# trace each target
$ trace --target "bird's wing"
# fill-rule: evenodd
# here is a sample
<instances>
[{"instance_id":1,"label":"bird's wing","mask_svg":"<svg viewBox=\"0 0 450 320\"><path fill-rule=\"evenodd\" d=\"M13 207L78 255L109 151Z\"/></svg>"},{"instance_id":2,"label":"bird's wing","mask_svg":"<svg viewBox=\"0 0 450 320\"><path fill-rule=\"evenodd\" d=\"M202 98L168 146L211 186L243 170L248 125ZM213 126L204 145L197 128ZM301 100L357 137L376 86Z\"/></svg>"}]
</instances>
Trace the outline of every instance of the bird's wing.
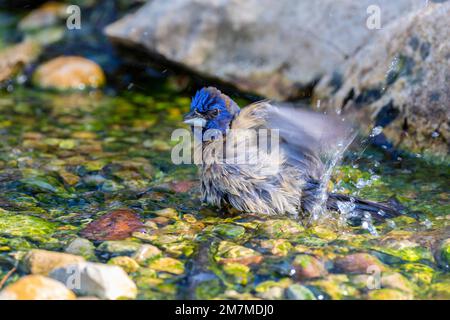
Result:
<instances>
[{"instance_id":1,"label":"bird's wing","mask_svg":"<svg viewBox=\"0 0 450 320\"><path fill-rule=\"evenodd\" d=\"M343 122L339 118L317 113L303 109L284 106L275 106L267 101L262 101L250 105L242 109L239 115L232 123L232 129L278 129L279 135L280 146L288 163L298 168L310 176L315 179L319 179L323 172L324 166L324 162L350 143L353 138L352 130L351 126Z\"/></svg>"}]
</instances>

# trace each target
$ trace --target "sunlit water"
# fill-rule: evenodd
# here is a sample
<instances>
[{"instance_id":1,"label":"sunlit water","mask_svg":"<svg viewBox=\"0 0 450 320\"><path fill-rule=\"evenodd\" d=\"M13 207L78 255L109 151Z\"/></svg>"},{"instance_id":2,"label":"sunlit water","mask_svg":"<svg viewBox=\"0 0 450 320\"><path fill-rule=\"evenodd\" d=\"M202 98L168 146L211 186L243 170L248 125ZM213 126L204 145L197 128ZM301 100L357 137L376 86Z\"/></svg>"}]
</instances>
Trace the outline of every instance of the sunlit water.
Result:
<instances>
[{"instance_id":1,"label":"sunlit water","mask_svg":"<svg viewBox=\"0 0 450 320\"><path fill-rule=\"evenodd\" d=\"M411 157L399 162L389 162L382 153L369 148L361 156L359 147L349 149L340 165L342 154L338 153L330 164L324 184L336 191L381 202L394 195L413 214L375 225L369 223L354 227L342 222L351 211L351 204L342 204L341 215L321 210L321 214L328 217L304 231L266 227L275 219L257 215L239 215L201 206L195 166L174 166L170 159L170 135L173 129L180 127L182 114L188 109L190 98L186 95L163 86L156 91L143 93L128 91L116 96L97 93L82 93L62 94L23 89L0 95L0 206L2 215L38 217L39 221L26 221L27 225L18 226L10 217L7 228L0 222L0 248L2 260L19 251L35 247L60 251L91 221L116 208L130 208L148 222L155 218L154 210L170 207L176 209L179 215L158 226L158 230L148 229L147 235L131 240L152 243L164 250L166 256L175 258L184 264L185 272L180 275L143 269L131 275L138 285L140 298L190 298L235 297L241 295L258 295L256 287L266 282L294 278L291 262L298 253L308 253L329 261L343 252L368 252L375 255L392 268L402 273L419 286L415 297L435 296L441 294L434 290L433 284L448 281L448 275L436 265L432 251L433 244L448 236L448 166ZM262 262L237 271L225 270L215 257L218 246L223 240L252 249L264 256ZM268 239L281 239L289 245L284 253L275 255L268 246ZM303 282L320 296L334 297L313 280ZM172 185L184 181L194 181L194 186L180 192L174 191ZM339 298L364 298L366 289L356 289ZM432 273L432 282L423 282L417 264ZM406 240L425 247L403 248ZM106 262L110 255L98 251L98 260ZM9 264L0 263L3 274L9 269ZM56 227L45 233L45 222ZM20 274L16 273L9 281L14 281ZM352 286L349 276L345 285Z\"/></svg>"}]
</instances>

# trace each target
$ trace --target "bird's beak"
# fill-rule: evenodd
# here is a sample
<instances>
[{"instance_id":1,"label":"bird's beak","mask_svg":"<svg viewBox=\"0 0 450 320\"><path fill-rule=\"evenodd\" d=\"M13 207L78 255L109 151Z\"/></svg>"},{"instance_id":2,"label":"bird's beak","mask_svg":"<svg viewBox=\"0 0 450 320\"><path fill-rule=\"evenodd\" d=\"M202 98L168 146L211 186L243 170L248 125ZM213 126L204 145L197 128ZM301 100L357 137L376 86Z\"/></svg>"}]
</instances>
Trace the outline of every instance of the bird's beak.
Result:
<instances>
[{"instance_id":1,"label":"bird's beak","mask_svg":"<svg viewBox=\"0 0 450 320\"><path fill-rule=\"evenodd\" d=\"M202 127L206 126L207 121L196 113L192 111L191 111L184 116L184 123L188 124L192 126L198 127Z\"/></svg>"}]
</instances>

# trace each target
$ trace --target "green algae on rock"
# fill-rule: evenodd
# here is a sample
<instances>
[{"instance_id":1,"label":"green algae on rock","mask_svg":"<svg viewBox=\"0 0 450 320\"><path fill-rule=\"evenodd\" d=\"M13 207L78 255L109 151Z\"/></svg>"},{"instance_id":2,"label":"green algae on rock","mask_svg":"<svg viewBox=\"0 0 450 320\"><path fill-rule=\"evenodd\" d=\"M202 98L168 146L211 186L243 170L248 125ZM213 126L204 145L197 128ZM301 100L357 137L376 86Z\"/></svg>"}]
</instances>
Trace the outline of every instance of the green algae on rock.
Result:
<instances>
[{"instance_id":1,"label":"green algae on rock","mask_svg":"<svg viewBox=\"0 0 450 320\"><path fill-rule=\"evenodd\" d=\"M171 273L177 275L183 274L185 270L184 265L182 262L176 259L167 257L163 257L153 261L149 264L149 268L153 269L153 270Z\"/></svg>"},{"instance_id":2,"label":"green algae on rock","mask_svg":"<svg viewBox=\"0 0 450 320\"><path fill-rule=\"evenodd\" d=\"M141 245L139 242L120 240L122 241L106 241L100 244L97 248L98 252L105 253L111 255L125 255L130 256L134 254L140 249Z\"/></svg>"},{"instance_id":3,"label":"green algae on rock","mask_svg":"<svg viewBox=\"0 0 450 320\"><path fill-rule=\"evenodd\" d=\"M239 238L244 235L246 231L244 227L231 224L216 224L212 229L213 232L217 233L217 234L227 238Z\"/></svg>"},{"instance_id":4,"label":"green algae on rock","mask_svg":"<svg viewBox=\"0 0 450 320\"><path fill-rule=\"evenodd\" d=\"M52 241L52 237L57 230L58 225L40 218L21 214L5 213L0 212L0 235L5 235L11 237L19 237L31 239L32 241L45 242Z\"/></svg>"},{"instance_id":5,"label":"green algae on rock","mask_svg":"<svg viewBox=\"0 0 450 320\"><path fill-rule=\"evenodd\" d=\"M450 271L450 239L447 239L441 243L437 250L436 255L436 259L441 267L448 271L449 269Z\"/></svg>"},{"instance_id":6,"label":"green algae on rock","mask_svg":"<svg viewBox=\"0 0 450 320\"><path fill-rule=\"evenodd\" d=\"M293 220L287 219L272 219L264 222L260 225L258 229L262 236L269 238L285 238L287 239L300 234L304 231L304 228L297 222Z\"/></svg>"},{"instance_id":7,"label":"green algae on rock","mask_svg":"<svg viewBox=\"0 0 450 320\"><path fill-rule=\"evenodd\" d=\"M371 291L367 294L367 298L370 300L411 300L412 298L410 294L395 289L391 289L385 288L387 289L379 289Z\"/></svg>"},{"instance_id":8,"label":"green algae on rock","mask_svg":"<svg viewBox=\"0 0 450 320\"><path fill-rule=\"evenodd\" d=\"M316 300L316 298L312 292L308 288L297 283L291 285L286 289L285 294L287 299L290 300Z\"/></svg>"},{"instance_id":9,"label":"green algae on rock","mask_svg":"<svg viewBox=\"0 0 450 320\"><path fill-rule=\"evenodd\" d=\"M216 253L214 257L216 261L222 264L233 263L238 263L247 265L252 264L258 264L263 260L263 256L258 252L252 249L242 246L236 244L231 242L225 241L221 241L216 249Z\"/></svg>"},{"instance_id":10,"label":"green algae on rock","mask_svg":"<svg viewBox=\"0 0 450 320\"><path fill-rule=\"evenodd\" d=\"M261 241L261 248L269 250L273 255L280 256L286 256L290 253L289 252L293 250L293 247L291 243L285 239L272 239L268 240L265 240Z\"/></svg>"},{"instance_id":11,"label":"green algae on rock","mask_svg":"<svg viewBox=\"0 0 450 320\"><path fill-rule=\"evenodd\" d=\"M321 261L314 257L309 255L296 255L292 264L296 272L295 271L295 275L296 279L301 280L315 278L319 278L327 275L327 271L324 265Z\"/></svg>"},{"instance_id":12,"label":"green algae on rock","mask_svg":"<svg viewBox=\"0 0 450 320\"><path fill-rule=\"evenodd\" d=\"M124 271L128 273L132 273L138 271L140 267L138 263L133 259L127 256L118 256L111 258L108 262L108 264L115 265L121 267Z\"/></svg>"},{"instance_id":13,"label":"green algae on rock","mask_svg":"<svg viewBox=\"0 0 450 320\"><path fill-rule=\"evenodd\" d=\"M250 281L252 275L250 271L250 268L246 265L238 263L228 263L223 265L223 269L226 274L231 278L233 283L235 283L240 284L244 286L248 284Z\"/></svg>"}]
</instances>

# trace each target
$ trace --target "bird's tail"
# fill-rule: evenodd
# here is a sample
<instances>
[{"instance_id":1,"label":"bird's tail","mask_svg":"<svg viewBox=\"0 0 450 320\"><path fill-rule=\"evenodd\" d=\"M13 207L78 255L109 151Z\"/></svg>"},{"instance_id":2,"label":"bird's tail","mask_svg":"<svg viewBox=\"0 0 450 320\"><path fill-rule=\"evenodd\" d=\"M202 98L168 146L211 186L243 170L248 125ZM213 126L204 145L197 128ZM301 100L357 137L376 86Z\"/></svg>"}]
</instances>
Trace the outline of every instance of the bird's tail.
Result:
<instances>
[{"instance_id":1,"label":"bird's tail","mask_svg":"<svg viewBox=\"0 0 450 320\"><path fill-rule=\"evenodd\" d=\"M379 203L381 202L374 202L357 198L351 196L333 193L330 193L326 203L327 209L341 212L347 210L351 218L360 219L368 212L375 221L382 221L385 219L390 219L398 216L402 214L405 208L395 199L391 199L387 202Z\"/></svg>"}]
</instances>

